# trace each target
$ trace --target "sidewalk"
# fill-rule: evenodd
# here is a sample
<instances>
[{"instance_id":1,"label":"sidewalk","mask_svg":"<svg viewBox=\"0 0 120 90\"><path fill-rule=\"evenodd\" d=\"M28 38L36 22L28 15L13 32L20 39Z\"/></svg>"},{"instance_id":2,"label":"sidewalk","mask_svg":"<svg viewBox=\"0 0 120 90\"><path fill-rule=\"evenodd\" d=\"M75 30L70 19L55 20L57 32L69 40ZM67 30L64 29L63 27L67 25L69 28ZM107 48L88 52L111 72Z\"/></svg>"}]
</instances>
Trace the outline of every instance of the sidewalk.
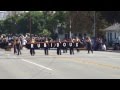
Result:
<instances>
[{"instance_id":1,"label":"sidewalk","mask_svg":"<svg viewBox=\"0 0 120 90\"><path fill-rule=\"evenodd\" d=\"M106 50L106 52L113 52L120 53L120 50Z\"/></svg>"}]
</instances>

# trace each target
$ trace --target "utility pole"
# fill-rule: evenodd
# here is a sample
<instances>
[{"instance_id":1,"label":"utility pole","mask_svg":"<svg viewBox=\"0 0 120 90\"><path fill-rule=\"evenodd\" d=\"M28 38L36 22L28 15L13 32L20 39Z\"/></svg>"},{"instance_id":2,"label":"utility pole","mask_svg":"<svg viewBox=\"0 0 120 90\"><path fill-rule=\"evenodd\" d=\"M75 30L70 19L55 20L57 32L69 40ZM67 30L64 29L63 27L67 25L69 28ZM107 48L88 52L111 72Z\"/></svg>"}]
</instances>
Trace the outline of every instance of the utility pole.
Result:
<instances>
[{"instance_id":1,"label":"utility pole","mask_svg":"<svg viewBox=\"0 0 120 90\"><path fill-rule=\"evenodd\" d=\"M93 34L95 38L96 36L96 11L94 11L94 29Z\"/></svg>"},{"instance_id":2,"label":"utility pole","mask_svg":"<svg viewBox=\"0 0 120 90\"><path fill-rule=\"evenodd\" d=\"M29 10L29 17L30 23L29 23L30 35L30 39L31 37L31 12Z\"/></svg>"},{"instance_id":3,"label":"utility pole","mask_svg":"<svg viewBox=\"0 0 120 90\"><path fill-rule=\"evenodd\" d=\"M71 15L70 18L70 27L69 38L71 39L72 38L71 31Z\"/></svg>"}]
</instances>

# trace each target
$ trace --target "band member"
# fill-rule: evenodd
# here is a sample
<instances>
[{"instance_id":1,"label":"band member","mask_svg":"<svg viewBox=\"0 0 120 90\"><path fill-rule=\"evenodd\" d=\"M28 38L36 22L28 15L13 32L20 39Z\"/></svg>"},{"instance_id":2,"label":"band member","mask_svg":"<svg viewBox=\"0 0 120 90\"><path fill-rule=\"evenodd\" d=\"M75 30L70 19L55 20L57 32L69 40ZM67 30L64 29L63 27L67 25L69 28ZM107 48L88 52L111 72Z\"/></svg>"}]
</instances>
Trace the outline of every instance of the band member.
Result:
<instances>
[{"instance_id":1,"label":"band member","mask_svg":"<svg viewBox=\"0 0 120 90\"><path fill-rule=\"evenodd\" d=\"M22 46L25 47L27 43L27 41L24 37L22 40Z\"/></svg>"},{"instance_id":2,"label":"band member","mask_svg":"<svg viewBox=\"0 0 120 90\"><path fill-rule=\"evenodd\" d=\"M60 38L59 40L56 44L57 50L57 55L61 55L61 43Z\"/></svg>"},{"instance_id":3,"label":"band member","mask_svg":"<svg viewBox=\"0 0 120 90\"><path fill-rule=\"evenodd\" d=\"M17 55L21 54L21 46L20 39L17 39L16 42L16 46L18 54Z\"/></svg>"},{"instance_id":4,"label":"band member","mask_svg":"<svg viewBox=\"0 0 120 90\"><path fill-rule=\"evenodd\" d=\"M16 42L16 38L13 43L14 53L15 55L17 52Z\"/></svg>"},{"instance_id":5,"label":"band member","mask_svg":"<svg viewBox=\"0 0 120 90\"><path fill-rule=\"evenodd\" d=\"M90 37L87 37L86 40L87 47L88 53L88 55L90 50L93 54L93 52L92 43Z\"/></svg>"},{"instance_id":6,"label":"band member","mask_svg":"<svg viewBox=\"0 0 120 90\"><path fill-rule=\"evenodd\" d=\"M71 39L71 42L69 43L70 51L70 55L74 55L74 39Z\"/></svg>"},{"instance_id":7,"label":"band member","mask_svg":"<svg viewBox=\"0 0 120 90\"><path fill-rule=\"evenodd\" d=\"M66 43L66 46L63 46L63 53L67 53L67 42L68 41L64 40L64 43Z\"/></svg>"},{"instance_id":8,"label":"band member","mask_svg":"<svg viewBox=\"0 0 120 90\"><path fill-rule=\"evenodd\" d=\"M76 41L76 42L80 43L80 40L77 36ZM79 48L75 49L78 51L76 52L80 52L80 49Z\"/></svg>"},{"instance_id":9,"label":"band member","mask_svg":"<svg viewBox=\"0 0 120 90\"><path fill-rule=\"evenodd\" d=\"M44 47L45 55L49 55L48 54L49 43L47 39L46 40L44 43Z\"/></svg>"},{"instance_id":10,"label":"band member","mask_svg":"<svg viewBox=\"0 0 120 90\"><path fill-rule=\"evenodd\" d=\"M30 52L31 56L34 56L35 54L35 47L34 49L35 39L33 37L31 41Z\"/></svg>"}]
</instances>

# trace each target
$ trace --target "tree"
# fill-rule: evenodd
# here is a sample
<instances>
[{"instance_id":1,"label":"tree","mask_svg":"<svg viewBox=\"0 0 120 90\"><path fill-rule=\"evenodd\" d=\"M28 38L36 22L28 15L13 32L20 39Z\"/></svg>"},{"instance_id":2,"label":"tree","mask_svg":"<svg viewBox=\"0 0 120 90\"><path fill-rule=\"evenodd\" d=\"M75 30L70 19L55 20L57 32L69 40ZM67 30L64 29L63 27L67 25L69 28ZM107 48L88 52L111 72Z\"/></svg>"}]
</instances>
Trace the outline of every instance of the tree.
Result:
<instances>
[{"instance_id":1,"label":"tree","mask_svg":"<svg viewBox=\"0 0 120 90\"><path fill-rule=\"evenodd\" d=\"M0 24L0 31L1 35L3 33L5 33L3 21L1 19Z\"/></svg>"},{"instance_id":2,"label":"tree","mask_svg":"<svg viewBox=\"0 0 120 90\"><path fill-rule=\"evenodd\" d=\"M72 33L90 33L90 32L92 28L92 24L93 24L89 14L91 14L87 11L69 11L67 15L68 15L67 18L67 26L69 30L70 28L70 19L71 21L71 29Z\"/></svg>"},{"instance_id":3,"label":"tree","mask_svg":"<svg viewBox=\"0 0 120 90\"><path fill-rule=\"evenodd\" d=\"M4 22L5 30L9 33L17 33L16 26L16 17L12 17L14 16L7 18Z\"/></svg>"},{"instance_id":4,"label":"tree","mask_svg":"<svg viewBox=\"0 0 120 90\"><path fill-rule=\"evenodd\" d=\"M15 13L11 16L10 16L0 24L2 29L2 32L13 33L24 33L22 34L29 33L30 31L30 15L31 17L31 33L33 34L37 34L42 33L45 28L46 30L47 28L48 32L52 33L51 36L53 36L57 35L56 33L56 29L57 29L59 34L69 33L70 29L70 20L71 22L71 29L72 33L79 33L83 34L87 33L91 35L93 35L94 16L94 11L41 11L43 12L37 11L30 11L31 14L29 14L29 12L24 13L20 14L17 14L17 12L13 12ZM119 16L120 12L110 12L96 11L96 33L98 36L102 34L103 31L100 30L106 27L111 23L114 21L118 22L120 21Z\"/></svg>"},{"instance_id":5,"label":"tree","mask_svg":"<svg viewBox=\"0 0 120 90\"><path fill-rule=\"evenodd\" d=\"M48 37L51 35L51 32L46 29L44 29L40 34L40 35Z\"/></svg>"},{"instance_id":6,"label":"tree","mask_svg":"<svg viewBox=\"0 0 120 90\"><path fill-rule=\"evenodd\" d=\"M118 22L120 22L120 17L119 19L120 15L120 11L100 11L102 16L105 20L111 24Z\"/></svg>"}]
</instances>

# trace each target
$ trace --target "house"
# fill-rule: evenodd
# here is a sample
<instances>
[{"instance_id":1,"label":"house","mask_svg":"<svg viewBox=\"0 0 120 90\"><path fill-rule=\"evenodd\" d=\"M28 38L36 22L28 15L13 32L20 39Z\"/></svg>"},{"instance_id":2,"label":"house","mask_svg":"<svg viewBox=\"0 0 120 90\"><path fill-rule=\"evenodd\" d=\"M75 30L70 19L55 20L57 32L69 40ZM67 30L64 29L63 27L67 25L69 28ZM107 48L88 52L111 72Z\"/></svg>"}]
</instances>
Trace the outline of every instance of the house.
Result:
<instances>
[{"instance_id":1,"label":"house","mask_svg":"<svg viewBox=\"0 0 120 90\"><path fill-rule=\"evenodd\" d=\"M107 44L120 43L120 24L118 23L117 23L113 24L114 25L107 27L109 28L104 29L104 30L106 33L106 40Z\"/></svg>"}]
</instances>

